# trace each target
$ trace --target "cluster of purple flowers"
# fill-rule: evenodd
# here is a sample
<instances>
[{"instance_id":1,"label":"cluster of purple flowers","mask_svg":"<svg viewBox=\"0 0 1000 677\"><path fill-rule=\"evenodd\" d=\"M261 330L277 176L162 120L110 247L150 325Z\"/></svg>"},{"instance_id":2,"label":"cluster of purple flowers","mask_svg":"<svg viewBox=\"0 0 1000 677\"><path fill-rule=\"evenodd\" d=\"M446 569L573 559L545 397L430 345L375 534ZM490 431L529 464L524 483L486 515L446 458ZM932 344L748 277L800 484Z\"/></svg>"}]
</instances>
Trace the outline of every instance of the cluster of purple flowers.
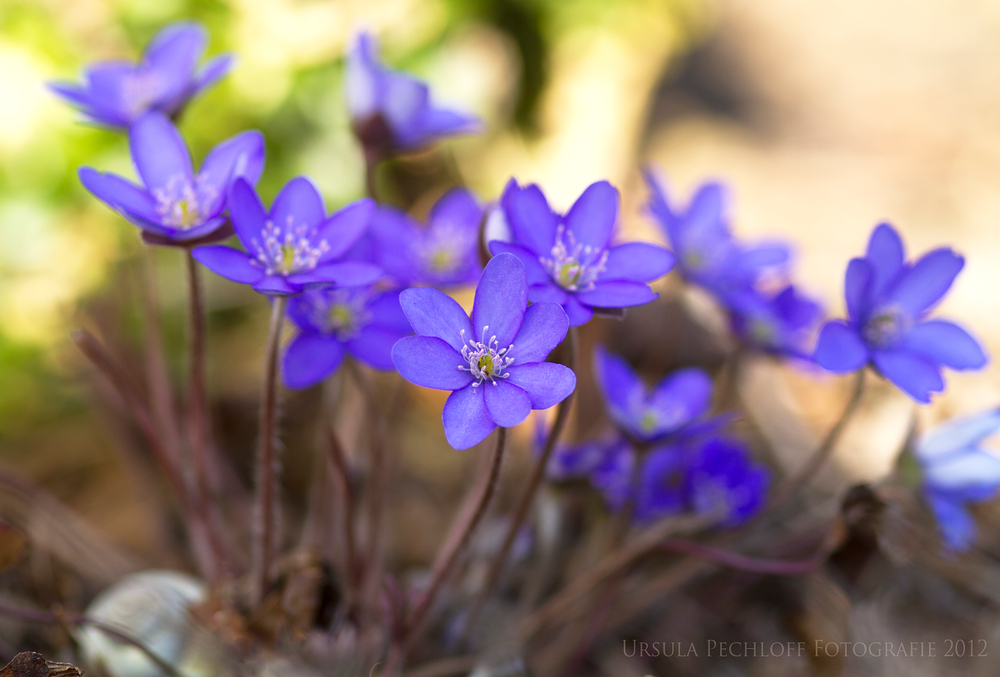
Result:
<instances>
[{"instance_id":1,"label":"cluster of purple flowers","mask_svg":"<svg viewBox=\"0 0 1000 677\"><path fill-rule=\"evenodd\" d=\"M709 416L713 387L710 375L698 368L684 368L669 375L650 390L625 360L598 347L594 360L595 376L615 431L605 439L557 448L547 470L551 478L559 480L588 477L613 511L628 510L640 523L684 512L695 512L722 526L735 526L752 516L764 503L770 480L768 470L752 461L746 444L722 431L732 418L727 414Z\"/></svg>"},{"instance_id":2,"label":"cluster of purple flowers","mask_svg":"<svg viewBox=\"0 0 1000 677\"><path fill-rule=\"evenodd\" d=\"M658 298L649 284L677 268L684 281L708 291L729 314L731 330L744 346L775 356L809 360L834 373L856 372L870 366L919 403L945 388L940 369L980 369L988 360L981 346L959 325L926 317L950 287L965 261L949 249L936 249L913 263L905 261L902 240L890 225L876 227L864 257L851 260L844 284L848 319L825 323L813 352L809 344L823 311L788 280L791 247L779 242L746 244L731 233L725 187L716 183L703 184L685 208L672 206L660 181L646 172L651 197L646 209L662 229L671 249L644 242L618 242L619 194L606 180L591 184L564 214L553 210L540 187L510 180L496 204L484 206L467 188L455 188L440 197L423 224L395 207L364 198L329 214L318 189L306 176L290 180L267 209L254 188L264 169L264 139L258 131L243 132L213 148L195 173L186 143L174 124L187 102L230 70L230 56L218 57L197 69L207 39L200 26L178 23L156 37L140 63L106 62L88 69L83 85L55 84L52 88L97 124L126 129L139 182L88 168L79 171L87 189L138 227L147 243L185 248L206 268L271 298L291 297L288 315L299 331L282 358L284 382L288 388L306 388L325 380L348 355L376 369L396 370L412 384L451 391L441 417L448 442L457 449L471 448L497 427L518 426L531 411L560 404L577 386L573 370L545 360L573 328L586 324L596 314L614 316ZM589 477L612 510L628 510L640 522L688 511L711 516L720 525L738 525L763 505L770 479L742 441L724 431L729 416L709 416L713 381L702 369L677 370L650 391L623 359L598 348L594 358L598 382L616 433L607 439L558 449L548 469L554 478ZM478 130L476 117L433 106L427 85L379 64L373 37L362 33L348 56L345 94L356 134L370 162L427 145L444 136ZM962 505L997 493L1000 462L977 448L978 440L998 426L994 412L926 439L916 450L926 472L925 492L952 547L965 547L974 531ZM471 315L441 290L476 284ZM480 256L484 246L494 257L483 267ZM216 243L235 235L240 248Z\"/></svg>"}]
</instances>

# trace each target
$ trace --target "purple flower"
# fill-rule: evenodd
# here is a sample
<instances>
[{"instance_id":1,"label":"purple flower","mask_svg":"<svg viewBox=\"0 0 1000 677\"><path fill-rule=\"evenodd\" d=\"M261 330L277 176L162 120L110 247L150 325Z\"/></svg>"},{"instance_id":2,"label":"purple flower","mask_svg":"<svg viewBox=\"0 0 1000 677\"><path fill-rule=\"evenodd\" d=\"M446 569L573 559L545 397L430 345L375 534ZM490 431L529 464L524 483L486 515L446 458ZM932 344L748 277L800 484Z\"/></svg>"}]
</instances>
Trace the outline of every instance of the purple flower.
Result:
<instances>
[{"instance_id":1,"label":"purple flower","mask_svg":"<svg viewBox=\"0 0 1000 677\"><path fill-rule=\"evenodd\" d=\"M397 340L413 332L399 304L399 291L378 292L371 285L308 291L292 299L289 304L288 316L299 329L299 333L286 350L283 362L283 376L286 387L294 389L307 388L323 380L337 369L347 353L375 369L394 370L391 355L392 347Z\"/></svg>"},{"instance_id":2,"label":"purple flower","mask_svg":"<svg viewBox=\"0 0 1000 677\"><path fill-rule=\"evenodd\" d=\"M830 320L822 328L814 355L815 361L824 368L835 373L854 372L869 364L894 384L918 402L929 403L931 392L940 392L945 388L940 369L945 366L959 370L979 369L988 362L982 347L963 329L952 322L925 319L932 308L945 294L964 265L964 259L949 248L939 248L928 253L914 263L905 262L903 243L895 230L887 224L881 224L873 231L865 257L852 259L846 269L845 292L848 320Z\"/></svg>"},{"instance_id":3,"label":"purple flower","mask_svg":"<svg viewBox=\"0 0 1000 677\"><path fill-rule=\"evenodd\" d=\"M346 77L346 98L356 133L366 147L383 154L392 150L407 150L426 145L443 136L477 131L481 125L477 117L435 107L430 103L430 92L425 84L409 76L388 70L378 61L376 41L367 31L358 35L354 48L348 53Z\"/></svg>"},{"instance_id":4,"label":"purple flower","mask_svg":"<svg viewBox=\"0 0 1000 677\"><path fill-rule=\"evenodd\" d=\"M699 188L686 210L672 208L667 200L666 192L649 169L643 172L652 195L645 209L659 224L677 257L677 266L685 280L703 287L716 294L752 288L767 274L783 268L791 258L788 246L782 243L763 243L751 246L738 241L731 233L726 213L727 191L723 185L716 183L706 183Z\"/></svg>"},{"instance_id":5,"label":"purple flower","mask_svg":"<svg viewBox=\"0 0 1000 677\"><path fill-rule=\"evenodd\" d=\"M687 482L691 510L698 514L708 515L719 514L721 526L735 526L745 521L763 507L770 481L770 475L766 468L751 461L748 450L744 443L727 436L707 438L694 452L688 469Z\"/></svg>"},{"instance_id":6,"label":"purple flower","mask_svg":"<svg viewBox=\"0 0 1000 677\"><path fill-rule=\"evenodd\" d=\"M512 253L520 259L526 268L529 285L529 298L532 302L549 301L562 304L572 326L583 325L593 316L594 310L617 309L648 303L658 297L646 283L665 275L673 267L674 257L667 249L650 244L636 242L609 247L618 212L619 192L605 180L588 187L563 217L552 211L539 187L532 184L522 189L513 178L508 184L501 199L504 215L512 236L512 242L495 241L488 243L492 254Z\"/></svg>"},{"instance_id":7,"label":"purple flower","mask_svg":"<svg viewBox=\"0 0 1000 677\"><path fill-rule=\"evenodd\" d=\"M768 296L752 289L746 289L726 295L725 305L728 310L732 331L744 345L777 356L791 356L807 359L806 344L814 327L822 317L822 310L818 303L800 294L793 285L789 285L773 296Z\"/></svg>"},{"instance_id":8,"label":"purple flower","mask_svg":"<svg viewBox=\"0 0 1000 677\"><path fill-rule=\"evenodd\" d=\"M321 195L306 177L293 178L278 194L270 210L266 211L252 186L241 178L234 181L229 194L229 205L232 224L246 252L222 245L201 246L193 250L194 257L213 272L235 282L252 285L255 291L268 295L295 295L312 288L367 285L381 277L381 270L370 263L340 260L363 233L369 222L375 205L368 199L358 200L327 217Z\"/></svg>"},{"instance_id":9,"label":"purple flower","mask_svg":"<svg viewBox=\"0 0 1000 677\"><path fill-rule=\"evenodd\" d=\"M678 370L664 379L651 392L623 358L607 352L599 345L594 353L594 374L610 417L621 430L633 439L649 442L680 431L702 417L710 408L713 385L710 377L702 369L688 368Z\"/></svg>"},{"instance_id":10,"label":"purple flower","mask_svg":"<svg viewBox=\"0 0 1000 677\"><path fill-rule=\"evenodd\" d=\"M405 286L432 286L442 288L475 284L482 271L479 254L479 229L484 211L473 195L465 188L455 188L441 197L431 210L427 225L423 226L403 212L393 207L379 206L363 239L355 249L360 255L378 265L391 277Z\"/></svg>"},{"instance_id":11,"label":"purple flower","mask_svg":"<svg viewBox=\"0 0 1000 677\"><path fill-rule=\"evenodd\" d=\"M557 482L586 477L605 460L610 446L618 443L618 437L586 441L575 444L556 444L550 456L546 472L546 478ZM540 417L536 417L534 448L535 455L540 457L550 431Z\"/></svg>"},{"instance_id":12,"label":"purple flower","mask_svg":"<svg viewBox=\"0 0 1000 677\"><path fill-rule=\"evenodd\" d=\"M443 422L447 441L456 449L469 448L484 439L496 426L511 427L523 422L532 409L547 409L566 398L576 387L576 375L566 366L543 361L565 337L569 326L566 315L557 304L543 302L527 306L528 285L523 265L512 255L500 255L491 260L484 270L476 290L471 319L451 297L433 288L406 289L400 294L400 303L417 336L400 339L392 349L392 360L400 374L411 383L425 387L453 391L443 409Z\"/></svg>"},{"instance_id":13,"label":"purple flower","mask_svg":"<svg viewBox=\"0 0 1000 677\"><path fill-rule=\"evenodd\" d=\"M228 73L232 63L231 55L221 55L212 59L199 70L197 66L205 49L207 38L206 30L199 24L183 22L173 24L160 31L149 46L139 64L122 61L112 61L97 63L86 70L83 84L51 83L50 88L96 122L113 127L126 128L146 112L156 110L175 118L191 98Z\"/></svg>"},{"instance_id":14,"label":"purple flower","mask_svg":"<svg viewBox=\"0 0 1000 677\"><path fill-rule=\"evenodd\" d=\"M976 537L976 525L965 504L991 501L1000 490L1000 458L982 449L982 441L1000 430L1000 409L995 408L974 416L952 420L928 432L915 444L914 455L920 466L919 473L925 497L934 514L947 548L952 551L964 551L970 548Z\"/></svg>"},{"instance_id":15,"label":"purple flower","mask_svg":"<svg viewBox=\"0 0 1000 677\"><path fill-rule=\"evenodd\" d=\"M152 111L139 118L129 129L130 148L134 165L144 185L139 186L119 176L85 167L79 170L80 180L88 190L142 230L144 239L153 244L189 244L230 235L233 231L222 227L226 222L224 214L228 190L233 180L239 177L255 184L264 168L264 139L258 131L243 132L216 146L205 159L199 172L195 174L186 144L173 123L163 113Z\"/></svg>"}]
</instances>

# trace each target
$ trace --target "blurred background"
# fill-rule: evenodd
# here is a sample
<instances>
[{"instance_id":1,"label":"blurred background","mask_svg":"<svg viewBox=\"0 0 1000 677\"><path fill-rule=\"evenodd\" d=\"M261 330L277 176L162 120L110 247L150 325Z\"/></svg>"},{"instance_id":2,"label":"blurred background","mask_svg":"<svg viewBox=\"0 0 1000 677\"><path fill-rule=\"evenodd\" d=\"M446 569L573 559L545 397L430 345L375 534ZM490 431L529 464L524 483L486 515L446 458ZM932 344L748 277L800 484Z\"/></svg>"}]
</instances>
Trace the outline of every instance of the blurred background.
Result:
<instances>
[{"instance_id":1,"label":"blurred background","mask_svg":"<svg viewBox=\"0 0 1000 677\"><path fill-rule=\"evenodd\" d=\"M125 353L143 342L143 318L136 308L153 269L171 372L182 382L186 290L178 252L144 248L135 229L85 192L75 174L80 164L132 175L126 143L120 135L87 126L43 86L53 79L75 80L89 61L136 57L159 28L174 19L196 18L210 29L209 54L232 50L238 59L233 73L188 108L180 124L197 161L217 142L247 128L261 129L267 139L267 161L260 186L266 203L292 175L309 174L332 208L363 196L364 160L352 136L342 94L343 53L355 31L367 27L379 37L386 62L427 79L438 102L479 114L487 122L485 134L447 141L442 149L405 160L396 170L425 178L423 198L396 194L395 201L418 212L450 184L465 182L485 201L494 200L509 177L542 184L554 207L565 210L589 183L606 177L623 191L623 228L631 237L655 241L661 236L640 210L647 196L638 169L648 163L659 170L675 200L685 201L702 180L721 179L732 188L732 226L741 237L789 239L798 247L794 279L840 316L844 266L863 251L873 225L888 219L903 233L910 257L946 243L967 256L966 268L940 311L980 337L992 355L1000 355L1000 3L983 0L846 0L832 4L790 0L216 0L0 0L0 462L27 475L62 499L124 551L147 561L180 566L182 555L162 551L163 534L149 527L158 500L137 486L107 406L96 405L92 374L67 337L75 326L92 328ZM230 456L251 455L267 306L250 290L206 274L210 313L210 378L216 429L224 431ZM780 463L794 464L839 414L848 384L798 365L781 366L762 360L748 365L739 393ZM861 413L838 449L832 488L885 475L904 437L915 406L904 396L873 379ZM453 482L467 462L445 445L437 417L442 398L431 397L410 411L417 441L404 443L401 463L423 479ZM975 374L948 374L949 392L918 413L922 424L1000 404L1000 372L993 366ZM633 357L659 338L654 332L636 346L635 326L604 321L591 340L607 333ZM681 303L711 345L716 320L702 299L684 297ZM310 463L289 455L286 481L291 485L309 475ZM446 524L428 509L400 510L399 520ZM429 557L433 545L399 543L415 559ZM679 286L669 278L658 286L667 299L677 298ZM286 430L294 435L296 395L289 397Z\"/></svg>"}]
</instances>

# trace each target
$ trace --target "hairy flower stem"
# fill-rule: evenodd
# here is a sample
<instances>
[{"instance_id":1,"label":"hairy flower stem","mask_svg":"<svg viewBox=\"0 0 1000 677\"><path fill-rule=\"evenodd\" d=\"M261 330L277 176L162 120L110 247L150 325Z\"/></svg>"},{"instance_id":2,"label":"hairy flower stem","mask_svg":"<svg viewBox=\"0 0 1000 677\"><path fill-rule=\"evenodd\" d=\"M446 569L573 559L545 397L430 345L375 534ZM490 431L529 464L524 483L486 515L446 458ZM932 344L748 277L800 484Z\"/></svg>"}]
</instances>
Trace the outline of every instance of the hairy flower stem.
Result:
<instances>
[{"instance_id":1,"label":"hairy flower stem","mask_svg":"<svg viewBox=\"0 0 1000 677\"><path fill-rule=\"evenodd\" d=\"M493 561L483 586L471 607L466 626L466 634L473 628L485 603L498 581L512 546L526 518L545 473L550 458L567 421L574 395L573 392L559 404L554 422L546 440L541 454L533 467L527 484L519 499L507 528L499 551ZM566 345L569 352L566 366L575 371L577 359L578 344L577 327L570 327L566 339Z\"/></svg>"},{"instance_id":2,"label":"hairy flower stem","mask_svg":"<svg viewBox=\"0 0 1000 677\"><path fill-rule=\"evenodd\" d=\"M260 442L256 471L255 524L251 569L252 583L252 604L259 604L269 587L273 554L276 544L277 516L278 464L276 456L276 426L278 355L281 334L288 297L279 296L273 299L269 333L266 350L265 367L260 414Z\"/></svg>"},{"instance_id":3,"label":"hairy flower stem","mask_svg":"<svg viewBox=\"0 0 1000 677\"><path fill-rule=\"evenodd\" d=\"M489 463L484 469L484 473L470 492L458 517L442 545L432 569L431 582L406 620L399 643L394 646L383 674L392 675L401 668L409 649L419 638L425 621L438 595L443 588L459 557L463 553L484 516L497 487L506 441L507 430L501 426L497 431L496 445Z\"/></svg>"},{"instance_id":4,"label":"hairy flower stem","mask_svg":"<svg viewBox=\"0 0 1000 677\"><path fill-rule=\"evenodd\" d=\"M865 371L863 367L857 374L852 394L842 414L812 456L799 472L789 477L774 494L772 499L761 515L765 513L769 514L781 507L801 490L811 482L817 472L828 459L847 424L857 410L864 389Z\"/></svg>"},{"instance_id":5,"label":"hairy flower stem","mask_svg":"<svg viewBox=\"0 0 1000 677\"><path fill-rule=\"evenodd\" d=\"M189 302L189 364L188 397L189 442L193 474L193 508L205 525L210 537L210 545L216 558L224 560L226 556L224 543L220 532L222 521L215 501L208 460L210 437L205 359L206 351L206 327L202 285L197 263L189 248L186 252L186 259L190 297ZM221 573L218 566L208 574L210 584L215 582Z\"/></svg>"}]
</instances>

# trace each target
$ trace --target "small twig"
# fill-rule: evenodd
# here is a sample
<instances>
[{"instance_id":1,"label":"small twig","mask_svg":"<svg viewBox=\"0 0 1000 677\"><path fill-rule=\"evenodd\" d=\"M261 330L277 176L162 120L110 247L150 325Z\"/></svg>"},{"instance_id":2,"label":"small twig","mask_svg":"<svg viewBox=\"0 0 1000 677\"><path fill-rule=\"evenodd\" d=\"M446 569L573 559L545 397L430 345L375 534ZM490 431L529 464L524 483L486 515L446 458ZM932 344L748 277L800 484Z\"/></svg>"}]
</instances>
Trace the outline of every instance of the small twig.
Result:
<instances>
[{"instance_id":1,"label":"small twig","mask_svg":"<svg viewBox=\"0 0 1000 677\"><path fill-rule=\"evenodd\" d=\"M773 513L812 481L816 473L829 457L849 421L857 409L864 389L865 368L858 371L851 397L839 418L820 445L800 471L789 477L773 495L773 497L765 509L756 519L760 519L765 514Z\"/></svg>"},{"instance_id":2,"label":"small twig","mask_svg":"<svg viewBox=\"0 0 1000 677\"><path fill-rule=\"evenodd\" d=\"M475 625L486 601L498 582L513 544L526 518L545 473L551 456L568 419L574 396L573 392L558 405L556 416L541 453L534 465L527 484L519 499L509 523L501 546L491 565L483 586L472 605L466 625L466 632L470 631ZM570 327L566 339L569 355L567 366L573 371L576 367L578 346L577 327Z\"/></svg>"},{"instance_id":3,"label":"small twig","mask_svg":"<svg viewBox=\"0 0 1000 677\"><path fill-rule=\"evenodd\" d=\"M252 554L251 573L253 585L252 594L252 604L258 604L262 600L270 584L271 566L277 539L277 496L279 471L276 456L276 416L278 389L278 354L287 301L287 297L279 296L273 299L269 333L266 350L264 377L260 413L260 438L256 472L256 487L254 548Z\"/></svg>"},{"instance_id":4,"label":"small twig","mask_svg":"<svg viewBox=\"0 0 1000 677\"><path fill-rule=\"evenodd\" d=\"M153 651L140 640L122 629L83 615L64 611L54 612L38 609L27 609L8 605L0 601L0 614L26 622L64 625L67 624L79 627L90 626L106 634L111 638L134 647L139 650L171 677L183 677L176 668Z\"/></svg>"},{"instance_id":5,"label":"small twig","mask_svg":"<svg viewBox=\"0 0 1000 677\"><path fill-rule=\"evenodd\" d=\"M471 540L472 535L483 518L497 487L506 443L506 429L501 427L497 429L496 443L486 471L470 492L465 503L467 509L463 509L446 538L432 568L430 584L406 620L403 635L390 653L383 675L394 675L403 665L407 652L420 636L425 621L439 593L447 581L457 561Z\"/></svg>"}]
</instances>

